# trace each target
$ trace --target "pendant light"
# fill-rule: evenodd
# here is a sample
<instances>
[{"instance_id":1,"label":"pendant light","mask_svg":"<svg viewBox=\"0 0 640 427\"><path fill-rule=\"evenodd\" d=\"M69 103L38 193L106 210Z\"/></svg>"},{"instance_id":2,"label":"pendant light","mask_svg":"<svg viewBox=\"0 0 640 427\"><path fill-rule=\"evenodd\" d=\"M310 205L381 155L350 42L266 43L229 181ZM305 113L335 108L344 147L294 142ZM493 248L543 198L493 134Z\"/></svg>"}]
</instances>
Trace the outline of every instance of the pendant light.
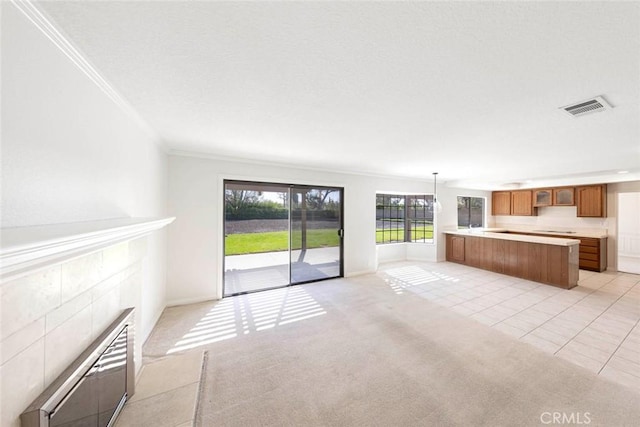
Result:
<instances>
[{"instance_id":1,"label":"pendant light","mask_svg":"<svg viewBox=\"0 0 640 427\"><path fill-rule=\"evenodd\" d=\"M434 184L433 201L434 211L441 212L442 210L442 206L440 202L438 201L437 196L437 178L438 172L433 172L434 180Z\"/></svg>"}]
</instances>

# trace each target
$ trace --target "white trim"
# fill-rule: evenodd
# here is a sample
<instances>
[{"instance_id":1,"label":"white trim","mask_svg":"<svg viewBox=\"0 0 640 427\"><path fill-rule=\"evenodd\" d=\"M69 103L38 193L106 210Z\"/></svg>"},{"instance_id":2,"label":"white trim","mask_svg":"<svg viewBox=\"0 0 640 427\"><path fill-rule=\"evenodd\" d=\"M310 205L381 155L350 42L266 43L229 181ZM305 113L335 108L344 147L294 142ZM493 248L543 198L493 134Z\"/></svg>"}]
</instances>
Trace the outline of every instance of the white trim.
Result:
<instances>
[{"instance_id":1,"label":"white trim","mask_svg":"<svg viewBox=\"0 0 640 427\"><path fill-rule=\"evenodd\" d=\"M406 175L398 175L378 174L369 172L335 169L322 167L318 167L282 162L229 156L225 156L208 153L168 148L167 154L173 156L186 157L227 162L261 165L292 169L304 171L308 171L323 172L333 174L339 174L351 176L359 176L399 180L406 180L432 182L429 177L422 177ZM446 184L445 180L442 184Z\"/></svg>"},{"instance_id":2,"label":"white trim","mask_svg":"<svg viewBox=\"0 0 640 427\"><path fill-rule=\"evenodd\" d=\"M344 278L349 278L359 276L376 273L376 270L361 270L363 271L358 271L347 273L345 271ZM338 279L340 278L335 278Z\"/></svg>"},{"instance_id":3,"label":"white trim","mask_svg":"<svg viewBox=\"0 0 640 427\"><path fill-rule=\"evenodd\" d=\"M209 296L204 296L188 298L179 299L167 301L166 306L169 307L173 307L193 304L209 302L211 303L222 300L222 297L219 298L213 295Z\"/></svg>"},{"instance_id":4,"label":"white trim","mask_svg":"<svg viewBox=\"0 0 640 427\"><path fill-rule=\"evenodd\" d=\"M0 250L0 278L2 282L20 277L36 270L66 261L79 256L94 252L117 243L142 237L171 223L176 217L166 218L127 218L75 223L25 227L6 228L0 230L1 243Z\"/></svg>"},{"instance_id":5,"label":"white trim","mask_svg":"<svg viewBox=\"0 0 640 427\"><path fill-rule=\"evenodd\" d=\"M30 0L11 0L12 4L21 12L82 72L109 98L124 112L140 125L143 130L154 139L158 146L166 152L167 150L165 146L157 133L141 115L132 106L101 74L69 40L51 21L51 20L35 3Z\"/></svg>"}]
</instances>

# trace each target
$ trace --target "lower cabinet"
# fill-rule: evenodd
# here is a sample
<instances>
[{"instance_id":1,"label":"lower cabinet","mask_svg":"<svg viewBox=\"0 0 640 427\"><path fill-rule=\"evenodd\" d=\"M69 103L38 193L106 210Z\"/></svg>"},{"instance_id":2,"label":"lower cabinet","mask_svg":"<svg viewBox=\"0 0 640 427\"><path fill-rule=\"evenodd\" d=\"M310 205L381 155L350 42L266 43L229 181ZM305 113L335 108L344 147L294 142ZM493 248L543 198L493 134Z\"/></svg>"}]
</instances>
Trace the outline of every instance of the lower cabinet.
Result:
<instances>
[{"instance_id":1,"label":"lower cabinet","mask_svg":"<svg viewBox=\"0 0 640 427\"><path fill-rule=\"evenodd\" d=\"M450 259L457 261L465 261L465 238L457 236L451 236L450 245L451 250L451 254Z\"/></svg>"},{"instance_id":2,"label":"lower cabinet","mask_svg":"<svg viewBox=\"0 0 640 427\"><path fill-rule=\"evenodd\" d=\"M607 269L607 238L580 238L579 255L579 265L580 269L602 272Z\"/></svg>"},{"instance_id":3,"label":"lower cabinet","mask_svg":"<svg viewBox=\"0 0 640 427\"><path fill-rule=\"evenodd\" d=\"M578 245L565 246L472 236L462 236L446 234L446 260L466 265L568 289L577 285L578 277Z\"/></svg>"},{"instance_id":4,"label":"lower cabinet","mask_svg":"<svg viewBox=\"0 0 640 427\"><path fill-rule=\"evenodd\" d=\"M556 238L560 237L576 239L580 239L579 250L579 268L581 269L599 272L605 271L607 268L607 238L591 238L576 236L561 236L550 234L531 232L514 232L514 234L533 235Z\"/></svg>"}]
</instances>

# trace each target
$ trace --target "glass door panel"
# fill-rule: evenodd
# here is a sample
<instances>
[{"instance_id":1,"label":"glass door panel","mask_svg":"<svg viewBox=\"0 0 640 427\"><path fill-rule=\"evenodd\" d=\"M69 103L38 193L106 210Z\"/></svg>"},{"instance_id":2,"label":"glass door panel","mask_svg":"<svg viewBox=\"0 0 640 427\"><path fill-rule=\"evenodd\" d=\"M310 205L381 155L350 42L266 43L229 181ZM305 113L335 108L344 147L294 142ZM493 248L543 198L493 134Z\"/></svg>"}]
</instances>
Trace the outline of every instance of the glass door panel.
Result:
<instances>
[{"instance_id":1,"label":"glass door panel","mask_svg":"<svg viewBox=\"0 0 640 427\"><path fill-rule=\"evenodd\" d=\"M301 283L342 276L342 189L338 188L299 186L291 186L290 264L292 284Z\"/></svg>"},{"instance_id":2,"label":"glass door panel","mask_svg":"<svg viewBox=\"0 0 640 427\"><path fill-rule=\"evenodd\" d=\"M224 262L224 296L228 296L250 292L275 288L289 285L289 185L231 181L225 181Z\"/></svg>"},{"instance_id":3,"label":"glass door panel","mask_svg":"<svg viewBox=\"0 0 640 427\"><path fill-rule=\"evenodd\" d=\"M343 276L342 257L342 208L343 190L339 188L313 187L239 181L224 181L224 296L230 296L330 278Z\"/></svg>"}]
</instances>

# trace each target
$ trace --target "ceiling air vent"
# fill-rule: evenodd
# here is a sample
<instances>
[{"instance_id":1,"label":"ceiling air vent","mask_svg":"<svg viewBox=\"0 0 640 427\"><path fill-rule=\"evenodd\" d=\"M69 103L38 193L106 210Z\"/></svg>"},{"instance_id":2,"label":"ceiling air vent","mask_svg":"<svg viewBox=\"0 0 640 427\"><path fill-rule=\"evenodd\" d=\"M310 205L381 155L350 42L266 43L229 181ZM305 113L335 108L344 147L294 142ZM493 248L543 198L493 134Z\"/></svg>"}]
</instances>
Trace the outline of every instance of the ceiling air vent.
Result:
<instances>
[{"instance_id":1,"label":"ceiling air vent","mask_svg":"<svg viewBox=\"0 0 640 427\"><path fill-rule=\"evenodd\" d=\"M591 99L567 106L561 107L561 109L572 116L576 117L591 113L596 112L604 111L612 108L610 104L605 101L602 96L598 96Z\"/></svg>"}]
</instances>

